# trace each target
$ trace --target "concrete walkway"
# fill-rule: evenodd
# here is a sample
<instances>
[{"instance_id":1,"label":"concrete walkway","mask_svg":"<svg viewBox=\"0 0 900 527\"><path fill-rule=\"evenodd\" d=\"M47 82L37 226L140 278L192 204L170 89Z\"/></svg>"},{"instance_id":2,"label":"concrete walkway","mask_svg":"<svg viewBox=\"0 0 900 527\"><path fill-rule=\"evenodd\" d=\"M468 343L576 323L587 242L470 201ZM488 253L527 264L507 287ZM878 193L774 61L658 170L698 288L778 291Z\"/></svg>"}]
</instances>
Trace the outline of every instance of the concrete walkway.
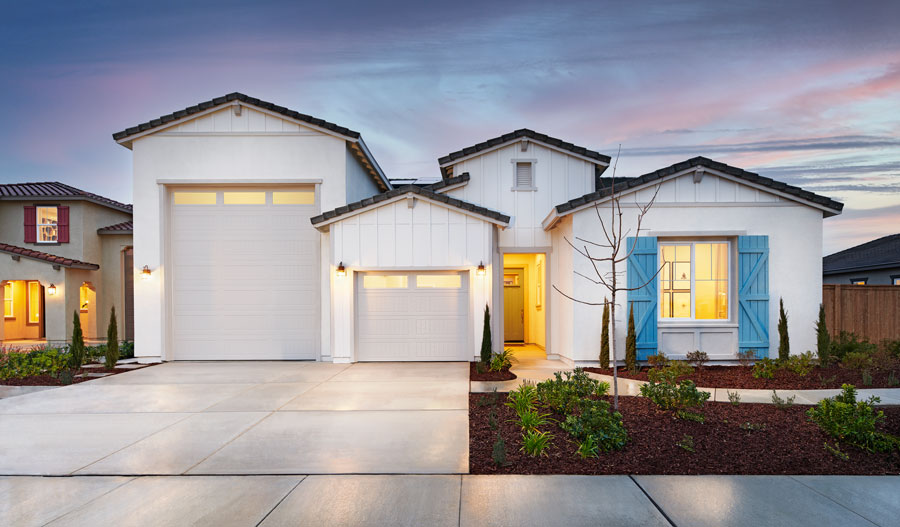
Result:
<instances>
[{"instance_id":1,"label":"concrete walkway","mask_svg":"<svg viewBox=\"0 0 900 527\"><path fill-rule=\"evenodd\" d=\"M68 478L0 477L0 525L31 526L132 526L278 526L299 525L344 526L632 526L719 526L752 527L778 525L821 527L894 526L900 516L900 477L814 476L480 476L451 475L349 475L263 476L72 477Z\"/></svg>"},{"instance_id":2,"label":"concrete walkway","mask_svg":"<svg viewBox=\"0 0 900 527\"><path fill-rule=\"evenodd\" d=\"M516 388L524 381L537 382L552 378L557 371L571 371L574 367L560 360L547 360L544 351L532 345L512 348L515 360L511 369L518 377L509 381L471 381L469 390L474 393L484 393L494 391L507 392ZM729 402L728 392L737 393L742 403L772 403L773 390L718 388L698 387L698 389L711 394L710 402ZM813 405L826 398L833 397L842 391L838 389L798 390L774 390L783 400L794 396L794 404ZM859 399L865 399L873 395L881 399L880 405L900 405L900 388L891 388L869 389L857 387ZM646 382L619 377L618 382L620 395L633 396L640 395L640 386ZM592 377L612 384L613 376L588 373Z\"/></svg>"},{"instance_id":3,"label":"concrete walkway","mask_svg":"<svg viewBox=\"0 0 900 527\"><path fill-rule=\"evenodd\" d=\"M468 365L464 363L416 363L342 364L299 362L168 363L73 385L0 400L0 475L147 475L404 473L459 474L468 470Z\"/></svg>"}]
</instances>

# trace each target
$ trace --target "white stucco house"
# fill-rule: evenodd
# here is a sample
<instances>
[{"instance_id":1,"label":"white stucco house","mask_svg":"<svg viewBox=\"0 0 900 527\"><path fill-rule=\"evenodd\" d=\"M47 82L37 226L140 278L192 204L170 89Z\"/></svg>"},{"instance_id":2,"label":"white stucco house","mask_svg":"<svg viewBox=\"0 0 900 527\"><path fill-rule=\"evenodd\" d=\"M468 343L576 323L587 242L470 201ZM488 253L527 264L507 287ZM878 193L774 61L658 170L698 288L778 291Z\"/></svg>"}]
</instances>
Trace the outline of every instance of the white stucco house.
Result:
<instances>
[{"instance_id":1,"label":"white stucco house","mask_svg":"<svg viewBox=\"0 0 900 527\"><path fill-rule=\"evenodd\" d=\"M553 287L590 301L602 300L605 292L580 276L591 267L565 240L602 240L595 207L609 207L608 156L524 128L439 158L441 181L433 184L396 186L385 176L358 132L235 92L117 133L113 139L133 151L136 354L144 360L300 359L342 362L369 361L467 361L478 355L484 305L491 307L495 348L509 342L536 344L552 357L574 364L596 364L600 338L600 308L570 302ZM782 296L790 315L793 350L803 351L814 347L813 324L821 297L822 220L841 212L841 203L709 159L697 158L639 177L617 179L627 222L658 186L660 191L622 278L632 281L664 269L647 286L620 299L620 306L633 305L638 323L638 348L642 357L660 350L674 357L699 348L720 360L732 359L743 348L761 355L777 353L777 301ZM619 339L624 339L626 309L619 309Z\"/></svg>"}]
</instances>

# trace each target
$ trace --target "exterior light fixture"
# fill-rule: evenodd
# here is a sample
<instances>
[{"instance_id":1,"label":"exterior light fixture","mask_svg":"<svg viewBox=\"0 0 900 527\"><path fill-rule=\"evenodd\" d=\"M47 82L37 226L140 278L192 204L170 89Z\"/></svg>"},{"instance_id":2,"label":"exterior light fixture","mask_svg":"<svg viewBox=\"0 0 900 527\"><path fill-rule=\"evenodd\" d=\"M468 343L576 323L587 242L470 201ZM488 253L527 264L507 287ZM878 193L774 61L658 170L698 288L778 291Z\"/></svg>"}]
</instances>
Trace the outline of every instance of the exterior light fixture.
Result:
<instances>
[{"instance_id":1,"label":"exterior light fixture","mask_svg":"<svg viewBox=\"0 0 900 527\"><path fill-rule=\"evenodd\" d=\"M480 262L477 268L476 272L477 276L485 276L486 272L485 266L484 266L483 262Z\"/></svg>"},{"instance_id":2,"label":"exterior light fixture","mask_svg":"<svg viewBox=\"0 0 900 527\"><path fill-rule=\"evenodd\" d=\"M57 291L57 289L55 285L51 283L48 288L47 290L50 296L51 295L55 295Z\"/></svg>"},{"instance_id":3,"label":"exterior light fixture","mask_svg":"<svg viewBox=\"0 0 900 527\"><path fill-rule=\"evenodd\" d=\"M150 269L146 264L141 271L142 279L145 280L149 280L151 277L151 271Z\"/></svg>"},{"instance_id":4,"label":"exterior light fixture","mask_svg":"<svg viewBox=\"0 0 900 527\"><path fill-rule=\"evenodd\" d=\"M341 277L346 276L346 270L342 262L343 261L341 261L338 266L336 272L336 276Z\"/></svg>"}]
</instances>

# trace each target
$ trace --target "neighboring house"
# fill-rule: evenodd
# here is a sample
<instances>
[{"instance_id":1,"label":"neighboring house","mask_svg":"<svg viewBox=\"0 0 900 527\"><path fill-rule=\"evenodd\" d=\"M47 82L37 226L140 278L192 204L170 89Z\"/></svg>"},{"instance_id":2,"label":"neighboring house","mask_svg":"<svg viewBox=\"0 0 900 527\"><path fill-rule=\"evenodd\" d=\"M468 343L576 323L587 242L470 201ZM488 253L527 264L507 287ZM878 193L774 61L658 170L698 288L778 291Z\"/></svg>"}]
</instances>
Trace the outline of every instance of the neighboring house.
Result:
<instances>
[{"instance_id":1,"label":"neighboring house","mask_svg":"<svg viewBox=\"0 0 900 527\"><path fill-rule=\"evenodd\" d=\"M600 309L573 303L554 291L554 286L590 301L602 300L606 292L578 276L589 273L590 264L575 253L565 240L603 240L594 205L608 209L608 156L529 130L519 130L439 158L442 180L435 184L394 186L382 173L358 132L235 92L114 134L115 141L133 150L137 268L149 267L150 280L135 281L137 352L142 361L216 359L307 359L340 362L392 360L473 360L481 343L484 305L491 307L495 349L507 342L533 343L544 348L548 356L579 364L595 363L600 347ZM823 218L840 213L841 203L701 157L637 178L619 178L626 222L634 217L634 200L645 200L658 184L661 190L628 267L632 282L666 264L665 274L626 299L635 306L641 357L660 349L675 357L700 348L716 359L733 359L741 348L763 355L777 352L778 335L774 330L779 296L789 310L794 350L814 348L813 324L821 297L821 238ZM617 343L624 348L625 309L618 309Z\"/></svg>"},{"instance_id":2,"label":"neighboring house","mask_svg":"<svg viewBox=\"0 0 900 527\"><path fill-rule=\"evenodd\" d=\"M71 337L74 315L78 313L85 338L89 340L105 339L111 308L115 305L120 338L133 339L133 280L131 206L57 182L0 184L0 278L4 308L4 322L0 331L2 345L25 345L61 343Z\"/></svg>"},{"instance_id":3,"label":"neighboring house","mask_svg":"<svg viewBox=\"0 0 900 527\"><path fill-rule=\"evenodd\" d=\"M823 262L823 281L827 284L885 285L895 285L900 286L900 234L893 234L876 239L824 257Z\"/></svg>"}]
</instances>

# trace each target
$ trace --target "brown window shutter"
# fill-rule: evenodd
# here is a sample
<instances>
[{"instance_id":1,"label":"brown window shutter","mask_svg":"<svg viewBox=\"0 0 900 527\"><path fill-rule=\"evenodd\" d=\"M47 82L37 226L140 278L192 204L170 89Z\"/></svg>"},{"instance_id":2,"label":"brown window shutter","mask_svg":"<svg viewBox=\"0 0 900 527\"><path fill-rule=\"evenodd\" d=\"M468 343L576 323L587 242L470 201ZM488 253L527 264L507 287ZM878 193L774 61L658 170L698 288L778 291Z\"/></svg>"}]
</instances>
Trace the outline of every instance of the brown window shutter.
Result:
<instances>
[{"instance_id":1,"label":"brown window shutter","mask_svg":"<svg viewBox=\"0 0 900 527\"><path fill-rule=\"evenodd\" d=\"M69 243L69 206L59 206L57 210L58 214L58 243Z\"/></svg>"},{"instance_id":2,"label":"brown window shutter","mask_svg":"<svg viewBox=\"0 0 900 527\"><path fill-rule=\"evenodd\" d=\"M24 242L29 243L36 243L36 206L24 206Z\"/></svg>"}]
</instances>

